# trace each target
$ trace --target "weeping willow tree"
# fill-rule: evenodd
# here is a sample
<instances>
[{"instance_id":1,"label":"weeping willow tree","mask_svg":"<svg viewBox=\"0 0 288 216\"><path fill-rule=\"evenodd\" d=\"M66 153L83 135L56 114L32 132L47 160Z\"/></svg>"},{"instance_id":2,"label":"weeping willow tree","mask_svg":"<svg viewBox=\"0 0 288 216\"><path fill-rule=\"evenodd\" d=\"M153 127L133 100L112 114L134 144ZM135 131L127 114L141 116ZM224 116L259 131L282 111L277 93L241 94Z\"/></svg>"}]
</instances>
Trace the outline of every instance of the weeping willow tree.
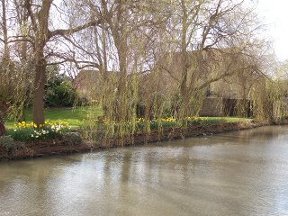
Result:
<instances>
[{"instance_id":1,"label":"weeping willow tree","mask_svg":"<svg viewBox=\"0 0 288 216\"><path fill-rule=\"evenodd\" d=\"M24 108L27 103L29 99L29 79L25 76L27 75L26 71L19 67L16 63L10 60L6 59L0 64L0 136L5 134L5 128L4 124L7 119L11 119L20 120L23 116Z\"/></svg>"},{"instance_id":2,"label":"weeping willow tree","mask_svg":"<svg viewBox=\"0 0 288 216\"><path fill-rule=\"evenodd\" d=\"M259 56L251 55L250 51L259 47L262 41L256 40L256 33L255 28L258 27L255 16L251 8L247 7L244 1L231 1L227 0L211 1L171 1L170 8L171 12L167 18L165 31L158 30L158 37L162 38L155 47L157 57L154 58L155 66L151 73L160 73L161 75L149 77L160 77L157 81L158 85L162 85L161 90L168 86L169 88L164 95L167 101L163 101L162 105L166 104L170 104L170 112L176 119L184 124L188 116L193 116L198 115L208 90L213 83L223 80L236 74L240 74L252 67L251 61ZM242 59L246 59L244 65Z\"/></svg>"},{"instance_id":3,"label":"weeping willow tree","mask_svg":"<svg viewBox=\"0 0 288 216\"><path fill-rule=\"evenodd\" d=\"M31 98L31 88L30 88L32 81L31 76L29 76L29 70L23 65L16 62L9 61L9 63L2 62L0 69L0 108L2 115L2 119L8 118L18 120L22 119L25 106L29 103L29 99Z\"/></svg>"},{"instance_id":4,"label":"weeping willow tree","mask_svg":"<svg viewBox=\"0 0 288 216\"><path fill-rule=\"evenodd\" d=\"M270 122L279 122L282 118L287 116L286 90L283 87L282 81L277 79L268 79L258 82L253 89L252 95L253 103L254 101L253 108L253 112L256 120L261 120L259 121L267 120Z\"/></svg>"},{"instance_id":5,"label":"weeping willow tree","mask_svg":"<svg viewBox=\"0 0 288 216\"><path fill-rule=\"evenodd\" d=\"M84 34L89 35L93 34L94 44L92 45L94 57L97 61L98 66L95 70L95 75L97 78L94 83L97 88L93 88L95 106L101 106L103 111L103 115L98 122L93 121L97 128L102 130L106 141L114 137L120 138L118 145L124 145L123 139L133 139L133 135L136 130L136 110L139 99L139 82L140 78L149 65L149 49L147 49L153 41L153 36L157 27L163 23L161 19L166 18L160 18L159 14L150 12L155 9L157 2L149 1L116 1L89 1L87 5L90 9L91 15L97 15L101 14L103 22L101 26L91 29ZM96 128L91 126L91 129Z\"/></svg>"},{"instance_id":6,"label":"weeping willow tree","mask_svg":"<svg viewBox=\"0 0 288 216\"><path fill-rule=\"evenodd\" d=\"M140 104L143 108L144 131L147 133L151 132L151 120L155 121L158 128L161 133L161 119L166 116L172 116L184 126L186 117L197 115L206 96L207 89L214 83L245 70L252 65L240 64L244 56L255 58L249 55L249 50L259 46L260 41L254 40L258 25L255 21L253 10L246 5L245 1L219 0L215 1L205 0L185 0L161 1L147 0L143 1L101 0L88 1L82 0L81 7L77 7L78 12L94 17L98 17L100 24L86 30L76 37L75 41L80 44L84 56L95 61L94 73L96 78L90 88L95 106L100 106L104 115L97 120L92 116L88 124L92 132L100 129L107 140L111 138L119 138L119 145L123 145L125 139L132 139L137 130L137 108Z\"/></svg>"},{"instance_id":7,"label":"weeping willow tree","mask_svg":"<svg viewBox=\"0 0 288 216\"><path fill-rule=\"evenodd\" d=\"M31 77L29 71L30 71L31 63L29 66L27 55L27 48L26 44L25 37L18 41L15 36L13 41L12 39L11 32L16 33L18 32L18 29L13 31L7 31L11 27L11 23L16 26L18 24L25 21L25 19L19 19L21 12L20 10L16 10L18 15L12 14L16 11L13 10L14 3L5 0L1 0L1 24L2 28L0 33L1 41L1 49L0 78L0 123L2 120L2 124L8 118L12 118L18 120L23 116L24 107L30 97Z\"/></svg>"}]
</instances>

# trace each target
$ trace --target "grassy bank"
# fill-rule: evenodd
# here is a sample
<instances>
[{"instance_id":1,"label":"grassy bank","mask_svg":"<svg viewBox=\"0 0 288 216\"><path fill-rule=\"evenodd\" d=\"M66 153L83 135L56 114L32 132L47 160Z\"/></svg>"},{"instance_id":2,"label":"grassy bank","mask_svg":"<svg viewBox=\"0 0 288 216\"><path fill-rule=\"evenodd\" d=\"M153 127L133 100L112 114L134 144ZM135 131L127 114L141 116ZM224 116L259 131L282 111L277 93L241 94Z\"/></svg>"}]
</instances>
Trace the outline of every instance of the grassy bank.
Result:
<instances>
[{"instance_id":1,"label":"grassy bank","mask_svg":"<svg viewBox=\"0 0 288 216\"><path fill-rule=\"evenodd\" d=\"M78 128L84 125L87 119L96 118L102 114L101 108L95 107L76 107L74 108L47 108L45 111L45 116L47 121L62 121L67 123L73 128ZM203 125L209 124L230 123L234 123L250 121L251 119L244 118L230 117L197 117L192 121L196 124L205 124ZM25 119L24 117L25 122L32 122L32 111L33 110L29 109L25 111ZM14 129L16 121L12 120L8 120L5 125L9 129Z\"/></svg>"},{"instance_id":2,"label":"grassy bank","mask_svg":"<svg viewBox=\"0 0 288 216\"><path fill-rule=\"evenodd\" d=\"M1 137L0 142L0 159L11 159L37 157L46 155L88 151L92 149L112 147L139 144L178 139L189 137L214 134L233 130L237 130L251 128L259 125L254 123L251 119L230 117L186 117L184 127L182 122L172 117L168 117L149 121L151 131L147 133L145 126L147 122L142 118L136 119L133 135L128 131L124 136L120 136L113 134L106 136L107 129L118 125L113 123L108 125L103 121L99 131L91 131L94 138L85 136L85 127L89 131L90 129L87 123L97 119L102 113L101 109L93 107L81 107L79 108L60 108L46 109L46 123L38 128L32 122L32 110L26 110L25 117L25 121L17 123L11 120L7 122L7 136ZM129 123L124 123L128 128L132 125ZM81 131L76 129L81 128Z\"/></svg>"},{"instance_id":3,"label":"grassy bank","mask_svg":"<svg viewBox=\"0 0 288 216\"><path fill-rule=\"evenodd\" d=\"M63 121L67 123L73 128L78 128L84 124L87 119L91 117L96 118L102 114L102 112L100 108L90 107L76 107L74 108L47 108L45 111L45 116L47 121ZM32 120L32 111L33 110L29 109L25 111L25 122L31 122ZM5 125L8 129L12 129L15 127L15 123L17 123L13 120L8 120ZM91 116L92 114L93 112L93 116Z\"/></svg>"}]
</instances>

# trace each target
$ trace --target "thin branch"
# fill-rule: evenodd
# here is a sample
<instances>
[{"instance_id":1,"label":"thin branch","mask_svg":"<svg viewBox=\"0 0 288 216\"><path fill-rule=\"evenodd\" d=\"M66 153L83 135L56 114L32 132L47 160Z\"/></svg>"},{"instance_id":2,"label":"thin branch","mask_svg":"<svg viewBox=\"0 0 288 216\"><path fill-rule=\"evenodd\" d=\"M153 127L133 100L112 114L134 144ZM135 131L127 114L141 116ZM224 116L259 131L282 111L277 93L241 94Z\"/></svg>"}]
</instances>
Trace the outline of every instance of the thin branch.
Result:
<instances>
[{"instance_id":1,"label":"thin branch","mask_svg":"<svg viewBox=\"0 0 288 216\"><path fill-rule=\"evenodd\" d=\"M99 20L94 20L86 23L82 25L80 25L76 27L68 29L58 29L50 32L48 38L51 38L58 35L61 36L68 36L75 33L83 30L90 27L98 25L102 23L102 19L97 19Z\"/></svg>"}]
</instances>

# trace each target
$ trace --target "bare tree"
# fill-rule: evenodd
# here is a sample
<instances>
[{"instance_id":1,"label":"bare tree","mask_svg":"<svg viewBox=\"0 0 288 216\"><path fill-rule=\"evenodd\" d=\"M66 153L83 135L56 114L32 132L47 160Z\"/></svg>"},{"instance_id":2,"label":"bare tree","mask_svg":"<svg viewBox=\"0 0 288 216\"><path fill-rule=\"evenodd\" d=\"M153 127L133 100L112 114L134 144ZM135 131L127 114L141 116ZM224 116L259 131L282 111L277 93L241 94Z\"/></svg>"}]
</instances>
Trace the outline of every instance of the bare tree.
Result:
<instances>
[{"instance_id":1,"label":"bare tree","mask_svg":"<svg viewBox=\"0 0 288 216\"><path fill-rule=\"evenodd\" d=\"M35 0L24 0L19 4L17 5L18 9L24 10L29 20L26 35L21 34L16 36L20 42L22 37L26 41L28 37L32 48L31 59L33 63L34 72L33 107L33 120L37 125L44 124L45 119L44 116L44 89L46 81L46 69L48 62L47 57L50 57L50 55L46 55L48 47L47 49L48 44L52 42L56 38L62 37L69 36L77 32L92 26L98 25L101 21L96 17L91 17L91 19L86 21L79 25L65 28L51 28L54 26L50 23L56 20L50 20L51 11L53 7L58 7L57 5L53 4L53 0L33 1Z\"/></svg>"},{"instance_id":2,"label":"bare tree","mask_svg":"<svg viewBox=\"0 0 288 216\"><path fill-rule=\"evenodd\" d=\"M173 10L178 12L173 13L169 21L167 31L171 37L172 44L166 53L163 53L163 57L158 63L158 67L172 79L177 83L178 93L178 117L182 118L192 113L194 109L195 104L191 103L205 93L205 89L211 84L251 66L245 65L243 69L240 63L243 59L243 55L247 59L249 55L249 50L258 45L251 43L253 37L254 39L259 26L257 23L252 9L246 7L243 1L219 0L215 1L201 0L195 1L185 0L173 1ZM253 58L257 56L249 56Z\"/></svg>"}]
</instances>

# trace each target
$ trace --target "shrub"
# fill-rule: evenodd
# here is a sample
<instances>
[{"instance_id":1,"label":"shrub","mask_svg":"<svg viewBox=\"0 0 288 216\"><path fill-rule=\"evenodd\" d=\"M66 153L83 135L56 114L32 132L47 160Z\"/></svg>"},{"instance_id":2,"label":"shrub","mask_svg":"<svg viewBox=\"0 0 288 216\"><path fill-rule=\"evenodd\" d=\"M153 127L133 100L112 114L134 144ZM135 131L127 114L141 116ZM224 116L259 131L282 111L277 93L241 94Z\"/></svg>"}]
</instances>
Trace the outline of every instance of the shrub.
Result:
<instances>
[{"instance_id":1,"label":"shrub","mask_svg":"<svg viewBox=\"0 0 288 216\"><path fill-rule=\"evenodd\" d=\"M48 107L71 107L75 105L78 101L78 96L76 90L73 86L72 82L70 78L63 74L59 74L59 73L56 68L56 71L52 72L51 72L50 76L46 85L46 93L45 102Z\"/></svg>"},{"instance_id":2,"label":"shrub","mask_svg":"<svg viewBox=\"0 0 288 216\"><path fill-rule=\"evenodd\" d=\"M17 144L13 139L11 136L4 136L0 137L0 146L4 148L5 150L9 152L15 149L16 147L17 149Z\"/></svg>"},{"instance_id":3,"label":"shrub","mask_svg":"<svg viewBox=\"0 0 288 216\"><path fill-rule=\"evenodd\" d=\"M63 140L65 144L72 145L78 145L82 144L83 141L82 140L80 133L76 132L68 132L64 134L63 135Z\"/></svg>"},{"instance_id":4,"label":"shrub","mask_svg":"<svg viewBox=\"0 0 288 216\"><path fill-rule=\"evenodd\" d=\"M72 107L75 103L77 98L77 94L71 83L67 81L63 81L57 85L56 84L49 86L48 90L47 88L46 101L46 105L50 107Z\"/></svg>"}]
</instances>

